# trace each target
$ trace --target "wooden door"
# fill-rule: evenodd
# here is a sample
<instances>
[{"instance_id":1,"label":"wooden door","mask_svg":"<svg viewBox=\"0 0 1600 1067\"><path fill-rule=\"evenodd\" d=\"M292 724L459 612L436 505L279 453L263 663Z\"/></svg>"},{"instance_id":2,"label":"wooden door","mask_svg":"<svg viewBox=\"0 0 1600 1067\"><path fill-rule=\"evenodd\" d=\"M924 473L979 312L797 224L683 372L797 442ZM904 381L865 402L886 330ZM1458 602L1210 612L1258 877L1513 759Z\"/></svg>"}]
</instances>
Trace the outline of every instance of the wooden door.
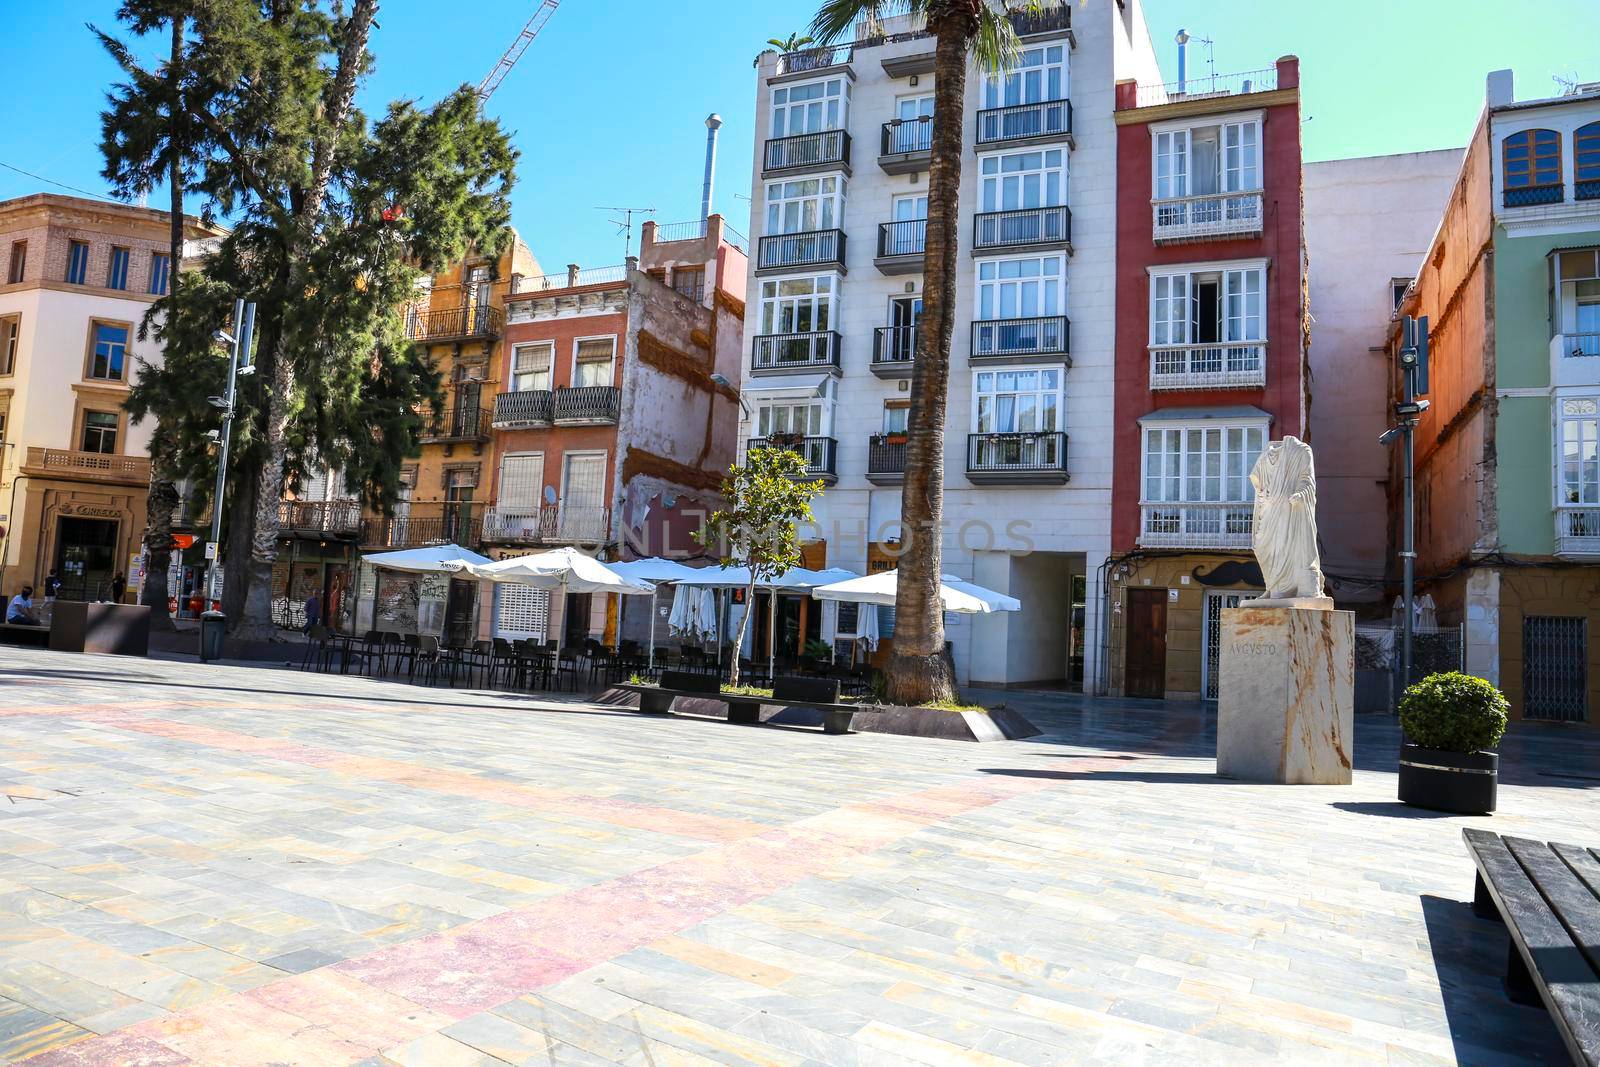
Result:
<instances>
[{"instance_id":1,"label":"wooden door","mask_svg":"<svg viewBox=\"0 0 1600 1067\"><path fill-rule=\"evenodd\" d=\"M1167 589L1132 589L1127 592L1127 646L1125 660L1125 695L1132 697L1163 699L1165 694L1164 687L1166 648L1166 629Z\"/></svg>"}]
</instances>

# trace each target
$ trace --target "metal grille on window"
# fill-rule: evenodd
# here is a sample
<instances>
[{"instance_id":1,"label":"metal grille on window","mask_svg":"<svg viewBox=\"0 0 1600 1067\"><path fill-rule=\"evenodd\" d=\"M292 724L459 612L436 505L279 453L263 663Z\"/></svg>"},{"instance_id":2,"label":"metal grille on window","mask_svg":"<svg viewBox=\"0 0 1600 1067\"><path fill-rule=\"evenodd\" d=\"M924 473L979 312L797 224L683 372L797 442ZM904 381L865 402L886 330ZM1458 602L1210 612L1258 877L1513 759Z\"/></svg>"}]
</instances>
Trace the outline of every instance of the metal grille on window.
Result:
<instances>
[{"instance_id":1,"label":"metal grille on window","mask_svg":"<svg viewBox=\"0 0 1600 1067\"><path fill-rule=\"evenodd\" d=\"M1204 699L1214 701L1218 699L1218 687L1220 654L1221 616L1223 608L1234 608L1260 594L1232 592L1208 592L1205 597L1204 635L1205 651L1205 673L1203 683Z\"/></svg>"},{"instance_id":2,"label":"metal grille on window","mask_svg":"<svg viewBox=\"0 0 1600 1067\"><path fill-rule=\"evenodd\" d=\"M1526 718L1560 721L1582 721L1586 719L1586 698L1587 624L1583 617L1529 616L1523 619L1523 671L1524 713Z\"/></svg>"},{"instance_id":3,"label":"metal grille on window","mask_svg":"<svg viewBox=\"0 0 1600 1067\"><path fill-rule=\"evenodd\" d=\"M496 586L495 636L510 640L529 638L540 642L546 639L550 595L548 591L520 585L501 584Z\"/></svg>"}]
</instances>

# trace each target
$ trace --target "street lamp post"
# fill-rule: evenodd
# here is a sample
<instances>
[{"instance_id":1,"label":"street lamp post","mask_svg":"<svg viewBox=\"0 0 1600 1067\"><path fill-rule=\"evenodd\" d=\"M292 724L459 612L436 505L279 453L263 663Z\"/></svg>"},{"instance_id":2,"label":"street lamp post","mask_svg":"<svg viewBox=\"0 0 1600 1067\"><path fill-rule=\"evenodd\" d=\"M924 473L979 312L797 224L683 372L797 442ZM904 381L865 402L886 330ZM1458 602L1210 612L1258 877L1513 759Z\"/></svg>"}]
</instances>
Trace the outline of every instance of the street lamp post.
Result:
<instances>
[{"instance_id":1,"label":"street lamp post","mask_svg":"<svg viewBox=\"0 0 1600 1067\"><path fill-rule=\"evenodd\" d=\"M1413 680L1415 526L1414 505L1414 431L1421 414L1429 408L1429 401L1418 397L1429 391L1428 368L1429 327L1428 317L1414 318L1407 315L1402 321L1402 337L1399 358L1403 379L1402 400L1393 406L1397 425L1380 436L1380 442L1388 446L1399 436L1403 443L1402 469L1403 483L1403 542L1401 550L1403 615L1402 624L1402 687L1409 687Z\"/></svg>"},{"instance_id":2,"label":"street lamp post","mask_svg":"<svg viewBox=\"0 0 1600 1067\"><path fill-rule=\"evenodd\" d=\"M219 329L214 336L229 346L229 363L225 396L209 398L210 403L222 411L223 419L218 439L219 453L212 505L212 516L204 597L208 602L216 586L220 562L221 521L231 440L231 430L236 410L238 376L252 374L255 368L249 364L256 308L254 303L236 299L232 323L236 336ZM225 626L225 615L221 612L207 609L202 618L201 659L208 659L220 653L220 647L209 646L206 637L207 624L216 629Z\"/></svg>"}]
</instances>

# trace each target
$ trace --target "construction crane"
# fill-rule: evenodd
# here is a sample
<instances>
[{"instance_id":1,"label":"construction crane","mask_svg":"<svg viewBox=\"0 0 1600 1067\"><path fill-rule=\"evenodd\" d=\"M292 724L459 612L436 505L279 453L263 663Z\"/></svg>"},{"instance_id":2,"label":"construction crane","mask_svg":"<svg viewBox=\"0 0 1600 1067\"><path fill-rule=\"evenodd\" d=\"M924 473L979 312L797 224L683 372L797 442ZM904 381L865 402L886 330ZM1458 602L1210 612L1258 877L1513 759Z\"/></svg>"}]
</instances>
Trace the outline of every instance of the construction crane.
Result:
<instances>
[{"instance_id":1,"label":"construction crane","mask_svg":"<svg viewBox=\"0 0 1600 1067\"><path fill-rule=\"evenodd\" d=\"M543 0L524 26L517 37L500 58L495 66L477 87L476 94L481 105L494 93L559 6L559 0Z\"/></svg>"}]
</instances>

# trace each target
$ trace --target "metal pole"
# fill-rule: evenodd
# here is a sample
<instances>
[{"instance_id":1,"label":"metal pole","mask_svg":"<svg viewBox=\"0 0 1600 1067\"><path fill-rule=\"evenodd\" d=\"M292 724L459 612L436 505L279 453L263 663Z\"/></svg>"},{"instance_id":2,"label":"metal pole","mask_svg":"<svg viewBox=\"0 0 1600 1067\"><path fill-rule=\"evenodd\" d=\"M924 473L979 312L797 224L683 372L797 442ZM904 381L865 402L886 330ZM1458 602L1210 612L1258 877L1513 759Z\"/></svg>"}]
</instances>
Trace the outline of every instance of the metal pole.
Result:
<instances>
[{"instance_id":1,"label":"metal pole","mask_svg":"<svg viewBox=\"0 0 1600 1067\"><path fill-rule=\"evenodd\" d=\"M213 513L211 526L210 541L216 548L208 562L205 588L202 595L205 610L209 610L209 602L220 564L220 544L222 512L236 398L237 376L241 350L248 357L250 334L253 330L254 306L240 298L235 301L233 324L235 330L234 341L230 352L224 412L212 506Z\"/></svg>"},{"instance_id":2,"label":"metal pole","mask_svg":"<svg viewBox=\"0 0 1600 1067\"><path fill-rule=\"evenodd\" d=\"M1414 421L1408 419L1404 425L1403 438L1404 490L1404 547L1402 553L1403 579L1403 635L1402 668L1403 687L1409 687L1413 680L1413 648L1415 532L1413 497Z\"/></svg>"}]
</instances>

